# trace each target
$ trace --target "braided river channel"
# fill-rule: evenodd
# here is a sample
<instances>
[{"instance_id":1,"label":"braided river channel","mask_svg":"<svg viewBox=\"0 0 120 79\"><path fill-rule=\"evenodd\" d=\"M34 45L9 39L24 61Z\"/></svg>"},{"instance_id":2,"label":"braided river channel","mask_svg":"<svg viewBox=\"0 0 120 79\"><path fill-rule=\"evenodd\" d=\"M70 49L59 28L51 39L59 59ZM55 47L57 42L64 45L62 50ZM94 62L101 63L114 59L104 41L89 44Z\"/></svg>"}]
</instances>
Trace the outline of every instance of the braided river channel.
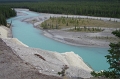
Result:
<instances>
[{"instance_id":1,"label":"braided river channel","mask_svg":"<svg viewBox=\"0 0 120 79\"><path fill-rule=\"evenodd\" d=\"M70 45L59 42L49 38L43 35L43 31L39 29L35 28L34 28L33 24L25 22L23 22L24 19L33 17L40 16L42 17L43 16L39 13L34 12L30 11L24 11L20 10L22 11L18 11L24 14L23 15L19 15L15 17L8 19L7 22L10 23L12 19L12 30L13 38L16 38L22 42L30 47L38 48L51 51L55 51L60 53L69 52L73 51L74 53L80 55L78 56L82 57L83 61L90 67L94 70L97 71L103 70L107 70L109 66L106 60L105 55L109 54L108 53L108 49L110 48L93 47L89 47L75 46Z\"/></svg>"}]
</instances>

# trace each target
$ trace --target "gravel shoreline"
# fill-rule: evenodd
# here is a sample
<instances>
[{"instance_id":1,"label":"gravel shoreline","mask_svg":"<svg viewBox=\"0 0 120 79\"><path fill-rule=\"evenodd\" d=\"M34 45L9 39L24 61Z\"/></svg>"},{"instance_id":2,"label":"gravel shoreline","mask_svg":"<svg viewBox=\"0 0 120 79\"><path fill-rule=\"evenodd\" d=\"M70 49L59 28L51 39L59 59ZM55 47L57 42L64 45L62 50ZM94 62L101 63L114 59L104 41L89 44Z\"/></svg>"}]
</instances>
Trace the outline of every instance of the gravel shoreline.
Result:
<instances>
[{"instance_id":1,"label":"gravel shoreline","mask_svg":"<svg viewBox=\"0 0 120 79\"><path fill-rule=\"evenodd\" d=\"M43 35L45 35L45 36L57 41L67 44L77 46L92 47L108 48L109 48L110 41L111 42L117 42L118 40L118 38L111 34L112 32L113 31L117 29L111 28L112 29L104 28L105 30L103 32L93 33L76 32L72 32L61 30L45 30L43 31Z\"/></svg>"},{"instance_id":2,"label":"gravel shoreline","mask_svg":"<svg viewBox=\"0 0 120 79\"><path fill-rule=\"evenodd\" d=\"M111 21L115 21L116 20L118 22L120 22L120 19L115 18L109 18L99 17L83 16L74 15L70 15L66 16L68 15L55 14L51 14L41 13L42 16L32 17L33 18L24 19L23 21L27 22L32 23L34 27L39 29L43 31L43 35L45 35L45 36L57 41L71 45L78 46L94 47L110 48L109 47L110 42L116 42L117 40L115 39L117 39L113 34L112 36L111 32L117 29L120 29L120 28L103 28L105 27L101 28L105 30L104 31L95 33L91 33L79 32L70 32L65 30L67 29L62 29L58 30L54 29L55 30L43 30L40 26L40 24L51 17L62 17L60 16L69 17L75 17L88 18L97 19L101 18L100 19L105 21L109 21L109 19L111 19ZM107 39L108 36L108 38L114 38L112 39ZM105 38L106 38L106 39L102 39Z\"/></svg>"}]
</instances>

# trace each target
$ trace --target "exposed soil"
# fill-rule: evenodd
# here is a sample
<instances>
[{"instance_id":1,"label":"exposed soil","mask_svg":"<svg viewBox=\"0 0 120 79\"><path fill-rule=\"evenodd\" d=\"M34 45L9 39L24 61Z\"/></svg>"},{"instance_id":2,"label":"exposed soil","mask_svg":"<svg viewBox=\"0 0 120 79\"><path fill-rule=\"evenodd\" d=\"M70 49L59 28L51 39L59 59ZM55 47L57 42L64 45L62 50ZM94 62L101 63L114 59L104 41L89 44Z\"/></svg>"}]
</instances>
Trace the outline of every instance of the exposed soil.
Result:
<instances>
[{"instance_id":1,"label":"exposed soil","mask_svg":"<svg viewBox=\"0 0 120 79\"><path fill-rule=\"evenodd\" d=\"M26 62L25 62L19 57L15 54L14 53L11 48L6 45L0 37L0 79L63 79L58 77L53 76L45 75L41 73L38 72L33 66Z\"/></svg>"}]
</instances>

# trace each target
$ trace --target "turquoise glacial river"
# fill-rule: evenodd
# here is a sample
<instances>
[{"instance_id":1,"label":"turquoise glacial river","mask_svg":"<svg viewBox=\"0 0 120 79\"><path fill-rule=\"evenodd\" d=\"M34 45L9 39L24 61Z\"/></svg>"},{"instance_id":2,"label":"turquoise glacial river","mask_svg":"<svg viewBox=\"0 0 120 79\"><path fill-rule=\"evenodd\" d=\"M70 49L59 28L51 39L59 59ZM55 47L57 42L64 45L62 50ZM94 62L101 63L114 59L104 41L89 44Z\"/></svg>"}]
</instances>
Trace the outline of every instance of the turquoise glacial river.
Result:
<instances>
[{"instance_id":1,"label":"turquoise glacial river","mask_svg":"<svg viewBox=\"0 0 120 79\"><path fill-rule=\"evenodd\" d=\"M51 39L46 37L43 35L42 34L42 30L41 30L34 28L32 24L24 22L22 22L22 20L30 17L38 16L42 16L42 15L35 12L27 11L20 11L22 12L27 14L28 15L23 15L14 17L7 20L8 23L10 23L12 19L12 25L13 25L12 29L13 37L16 38L17 38L25 44L29 46L29 47L40 48L46 50L55 51L61 53L68 52L72 51L80 56L81 56L85 63L89 65L93 69L96 71L105 70L107 70L109 66L107 62L106 63L106 58L104 56L108 54L108 48L91 47L81 47L68 45Z\"/></svg>"}]
</instances>

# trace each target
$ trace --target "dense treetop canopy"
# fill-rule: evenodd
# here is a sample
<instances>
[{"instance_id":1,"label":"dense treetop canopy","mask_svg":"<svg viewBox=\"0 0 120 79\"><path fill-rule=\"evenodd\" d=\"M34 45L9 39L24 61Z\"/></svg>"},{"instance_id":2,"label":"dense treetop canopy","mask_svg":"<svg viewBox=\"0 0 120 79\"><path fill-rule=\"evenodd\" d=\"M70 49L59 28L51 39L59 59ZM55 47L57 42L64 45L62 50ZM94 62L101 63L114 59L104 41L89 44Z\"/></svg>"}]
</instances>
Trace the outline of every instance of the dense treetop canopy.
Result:
<instances>
[{"instance_id":1,"label":"dense treetop canopy","mask_svg":"<svg viewBox=\"0 0 120 79\"><path fill-rule=\"evenodd\" d=\"M120 0L0 0L0 2L22 2L20 1L25 2L29 2L42 1L75 1L73 2L78 1L120 1Z\"/></svg>"},{"instance_id":2,"label":"dense treetop canopy","mask_svg":"<svg viewBox=\"0 0 120 79\"><path fill-rule=\"evenodd\" d=\"M120 3L115 1L119 1L117 0L83 0L85 1L81 0L77 1L79 0L72 1L74 0L67 0L61 1L63 0L59 1L61 0L44 0L45 1L43 2L18 2L20 3L16 2L6 3L1 3L0 5L6 6L10 6L12 8L26 8L32 10L30 11L34 11L44 13L62 14L79 15L95 16L102 17L107 17L116 18L120 18ZM42 0L40 0L40 1L44 1Z\"/></svg>"},{"instance_id":3,"label":"dense treetop canopy","mask_svg":"<svg viewBox=\"0 0 120 79\"><path fill-rule=\"evenodd\" d=\"M16 13L13 8L12 10L10 7L0 6L0 25L5 25L6 27L7 24L6 19L7 19L11 17L16 16Z\"/></svg>"}]
</instances>

